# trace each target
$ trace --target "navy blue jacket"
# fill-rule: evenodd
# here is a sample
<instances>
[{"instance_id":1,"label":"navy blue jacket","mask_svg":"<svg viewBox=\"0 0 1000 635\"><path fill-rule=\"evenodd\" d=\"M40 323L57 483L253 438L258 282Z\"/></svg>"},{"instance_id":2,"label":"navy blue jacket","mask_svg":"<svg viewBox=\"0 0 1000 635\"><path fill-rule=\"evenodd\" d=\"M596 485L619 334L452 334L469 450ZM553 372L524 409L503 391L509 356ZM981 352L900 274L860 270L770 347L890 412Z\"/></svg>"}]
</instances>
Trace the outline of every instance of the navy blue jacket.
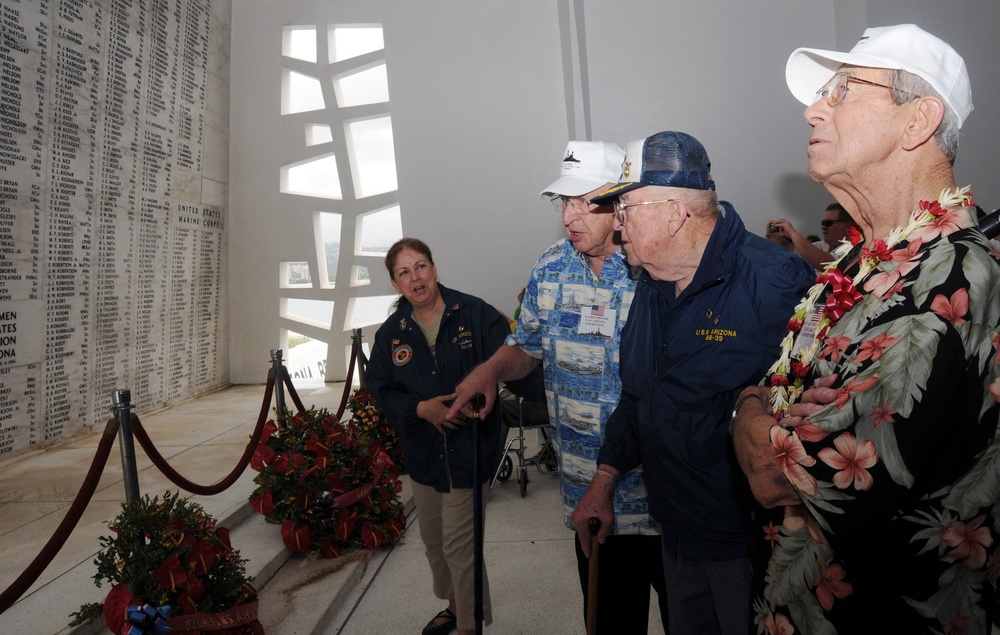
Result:
<instances>
[{"instance_id":1,"label":"navy blue jacket","mask_svg":"<svg viewBox=\"0 0 1000 635\"><path fill-rule=\"evenodd\" d=\"M692 282L677 298L673 282L656 281L643 272L635 293L620 346L622 397L607 424L605 441L597 460L624 472L642 463L648 491L651 515L661 524L667 550L685 560L726 560L748 557L749 489L733 454L729 428L734 400L745 386L757 384L779 354L779 346L794 308L814 280L814 268L790 250L748 232L730 203L720 202L723 209Z\"/></svg>"},{"instance_id":2,"label":"navy blue jacket","mask_svg":"<svg viewBox=\"0 0 1000 635\"><path fill-rule=\"evenodd\" d=\"M377 331L371 356L365 372L366 385L379 403L389 422L399 434L407 473L416 482L446 493L451 487L472 488L473 426L471 422L457 430L448 430L444 436L429 422L418 417L416 411L418 402L454 392L455 387L476 366L490 357L503 343L510 331L507 320L493 307L479 298L446 288L438 283L445 307L435 345L436 363L408 302L392 314ZM479 484L490 477L500 449L499 422L500 409L496 408L481 425L480 464Z\"/></svg>"}]
</instances>

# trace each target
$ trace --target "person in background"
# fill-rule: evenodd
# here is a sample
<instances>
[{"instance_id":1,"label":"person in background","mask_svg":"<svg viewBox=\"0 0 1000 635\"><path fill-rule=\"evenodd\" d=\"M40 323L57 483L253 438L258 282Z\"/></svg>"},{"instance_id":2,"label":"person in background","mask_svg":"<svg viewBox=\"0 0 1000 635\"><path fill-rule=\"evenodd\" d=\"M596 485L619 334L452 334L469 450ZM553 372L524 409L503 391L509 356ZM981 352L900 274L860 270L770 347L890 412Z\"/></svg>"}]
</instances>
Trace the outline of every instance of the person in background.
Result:
<instances>
[{"instance_id":1,"label":"person in background","mask_svg":"<svg viewBox=\"0 0 1000 635\"><path fill-rule=\"evenodd\" d=\"M950 45L912 24L870 28L849 53L797 48L786 63L786 81L793 95L806 106L805 119L812 129L808 149L808 172L846 208L864 234L840 250L791 318L781 354L760 385L745 390L733 414L735 450L761 509L755 514L753 618L757 633L873 633L989 633L1000 561L996 510L1000 495L1000 449L995 442L1000 414L1000 266L975 221L975 205L969 187L958 187L953 171L960 128L972 109L970 84L964 61Z\"/></svg>"},{"instance_id":2,"label":"person in background","mask_svg":"<svg viewBox=\"0 0 1000 635\"><path fill-rule=\"evenodd\" d=\"M790 222L784 219L773 219L768 222L766 238L790 248L810 263L817 270L822 270L825 264L831 261L833 251L845 240L849 239L852 230L859 231L856 224L838 202L828 205L821 221L823 240L818 242L808 237L803 237Z\"/></svg>"},{"instance_id":3,"label":"person in background","mask_svg":"<svg viewBox=\"0 0 1000 635\"><path fill-rule=\"evenodd\" d=\"M588 519L595 516L604 524L597 537L603 541L614 520L612 501L620 480L641 464L648 489L650 513L660 524L671 634L680 635L745 634L749 610L748 495L729 441L730 415L735 398L750 378L759 378L776 355L788 314L814 277L813 269L800 257L748 231L730 203L718 201L707 152L698 139L681 132L665 131L628 144L620 184L593 198L592 203L613 206L629 264L643 269L622 335L620 348L621 398L608 421L593 480L572 515L583 549L589 553Z\"/></svg>"},{"instance_id":4,"label":"person in background","mask_svg":"<svg viewBox=\"0 0 1000 635\"><path fill-rule=\"evenodd\" d=\"M636 284L619 244L610 207L592 204L589 197L618 181L625 152L612 143L572 140L567 146L559 177L541 193L559 211L567 236L542 253L530 276L515 331L504 346L459 385L452 413L478 394L486 394L486 413L491 407L498 382L524 377L542 364L547 405L560 460L560 482L567 527L574 528L568 517L590 482L607 421L620 395L618 343ZM605 634L645 634L648 629L650 588L655 589L665 630L668 623L658 530L648 515L643 474L637 469L623 475L612 497L616 516L604 529L609 536L599 557L597 632ZM586 616L588 606L589 562L578 542L574 541Z\"/></svg>"},{"instance_id":5,"label":"person in background","mask_svg":"<svg viewBox=\"0 0 1000 635\"><path fill-rule=\"evenodd\" d=\"M366 383L399 436L412 487L421 536L432 573L433 593L449 603L423 630L423 635L444 635L457 627L461 635L475 632L473 504L473 488L487 481L499 451L499 422L495 415L467 426L466 418L478 414L467 408L464 413L448 413L457 382L501 347L509 331L507 320L498 310L478 298L440 285L430 248L417 238L402 238L389 249L385 261L394 289L401 294L397 308L377 331L365 375ZM483 563L483 622L488 626L492 620L489 584ZM475 425L480 425L480 474L473 474Z\"/></svg>"}]
</instances>

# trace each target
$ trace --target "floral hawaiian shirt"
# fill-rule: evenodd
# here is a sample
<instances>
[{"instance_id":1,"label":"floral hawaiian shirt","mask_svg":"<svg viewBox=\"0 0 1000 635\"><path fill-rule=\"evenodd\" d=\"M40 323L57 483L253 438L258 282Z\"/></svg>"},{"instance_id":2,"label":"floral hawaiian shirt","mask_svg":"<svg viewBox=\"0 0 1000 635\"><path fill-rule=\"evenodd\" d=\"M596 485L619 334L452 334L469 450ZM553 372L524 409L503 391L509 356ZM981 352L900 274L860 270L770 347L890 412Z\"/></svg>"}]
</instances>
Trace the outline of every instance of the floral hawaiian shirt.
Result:
<instances>
[{"instance_id":1,"label":"floral hawaiian shirt","mask_svg":"<svg viewBox=\"0 0 1000 635\"><path fill-rule=\"evenodd\" d=\"M861 298L826 335L806 382L836 374L837 399L796 427L778 424L771 428L771 446L780 466L801 497L802 505L755 512L753 617L757 633L779 634L938 633L988 634L1000 561L997 543L1000 493L1000 447L994 444L1000 413L1000 266L996 252L968 220L969 208L959 208L912 234L859 287ZM847 277L857 273L858 247L842 259Z\"/></svg>"},{"instance_id":2,"label":"floral hawaiian shirt","mask_svg":"<svg viewBox=\"0 0 1000 635\"><path fill-rule=\"evenodd\" d=\"M588 488L596 467L596 458L603 439L605 424L618 402L621 391L618 345L636 287L623 253L620 249L605 259L599 276L594 275L585 255L576 250L570 241L563 239L541 254L528 282L516 330L507 340L507 345L518 345L528 354L543 361L546 399L560 460L560 480L566 526L574 528L568 518ZM614 498L615 534L657 534L658 528L648 515L646 489L641 468L627 473L619 483ZM594 326L607 326L604 333Z\"/></svg>"}]
</instances>

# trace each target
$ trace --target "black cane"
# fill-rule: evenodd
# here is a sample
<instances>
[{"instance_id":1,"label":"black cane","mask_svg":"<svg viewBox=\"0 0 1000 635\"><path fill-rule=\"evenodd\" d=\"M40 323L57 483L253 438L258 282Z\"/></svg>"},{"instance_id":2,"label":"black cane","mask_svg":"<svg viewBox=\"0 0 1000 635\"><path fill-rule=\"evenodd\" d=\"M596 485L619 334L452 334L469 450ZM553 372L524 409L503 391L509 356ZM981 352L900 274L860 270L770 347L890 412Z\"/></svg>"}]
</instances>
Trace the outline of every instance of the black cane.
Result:
<instances>
[{"instance_id":1,"label":"black cane","mask_svg":"<svg viewBox=\"0 0 1000 635\"><path fill-rule=\"evenodd\" d=\"M599 554L600 545L597 538L601 525L601 519L592 516L587 523L591 535L590 540L590 550L588 580L587 633L587 635L595 635L597 631L597 617Z\"/></svg>"},{"instance_id":2,"label":"black cane","mask_svg":"<svg viewBox=\"0 0 1000 635\"><path fill-rule=\"evenodd\" d=\"M474 517L473 521L474 535L474 608L475 630L476 635L481 635L483 631L483 507L481 483L479 483L480 461L481 422L479 418L480 409L485 402L485 396L478 395L472 400L474 445L473 452L473 505Z\"/></svg>"}]
</instances>

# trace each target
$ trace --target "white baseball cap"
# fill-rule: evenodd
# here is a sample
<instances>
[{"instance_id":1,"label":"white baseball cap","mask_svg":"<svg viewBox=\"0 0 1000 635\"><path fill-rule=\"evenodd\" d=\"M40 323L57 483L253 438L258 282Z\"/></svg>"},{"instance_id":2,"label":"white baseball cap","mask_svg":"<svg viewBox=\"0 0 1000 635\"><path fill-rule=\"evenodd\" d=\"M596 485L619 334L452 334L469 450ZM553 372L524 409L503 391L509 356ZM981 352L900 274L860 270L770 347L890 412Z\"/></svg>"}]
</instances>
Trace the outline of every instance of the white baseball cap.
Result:
<instances>
[{"instance_id":1,"label":"white baseball cap","mask_svg":"<svg viewBox=\"0 0 1000 635\"><path fill-rule=\"evenodd\" d=\"M805 105L812 105L817 99L816 93L833 75L842 64L881 69L904 70L914 74L928 82L956 115L961 126L973 108L969 76L963 59L950 45L912 23L892 26L868 28L850 53L804 48L796 49L789 58L786 67L786 82L793 96Z\"/></svg>"},{"instance_id":2,"label":"white baseball cap","mask_svg":"<svg viewBox=\"0 0 1000 635\"><path fill-rule=\"evenodd\" d=\"M540 197L549 198L560 196L578 197L610 183L616 183L621 173L625 152L615 144L595 141L569 141L561 166L561 176L540 193Z\"/></svg>"}]
</instances>

